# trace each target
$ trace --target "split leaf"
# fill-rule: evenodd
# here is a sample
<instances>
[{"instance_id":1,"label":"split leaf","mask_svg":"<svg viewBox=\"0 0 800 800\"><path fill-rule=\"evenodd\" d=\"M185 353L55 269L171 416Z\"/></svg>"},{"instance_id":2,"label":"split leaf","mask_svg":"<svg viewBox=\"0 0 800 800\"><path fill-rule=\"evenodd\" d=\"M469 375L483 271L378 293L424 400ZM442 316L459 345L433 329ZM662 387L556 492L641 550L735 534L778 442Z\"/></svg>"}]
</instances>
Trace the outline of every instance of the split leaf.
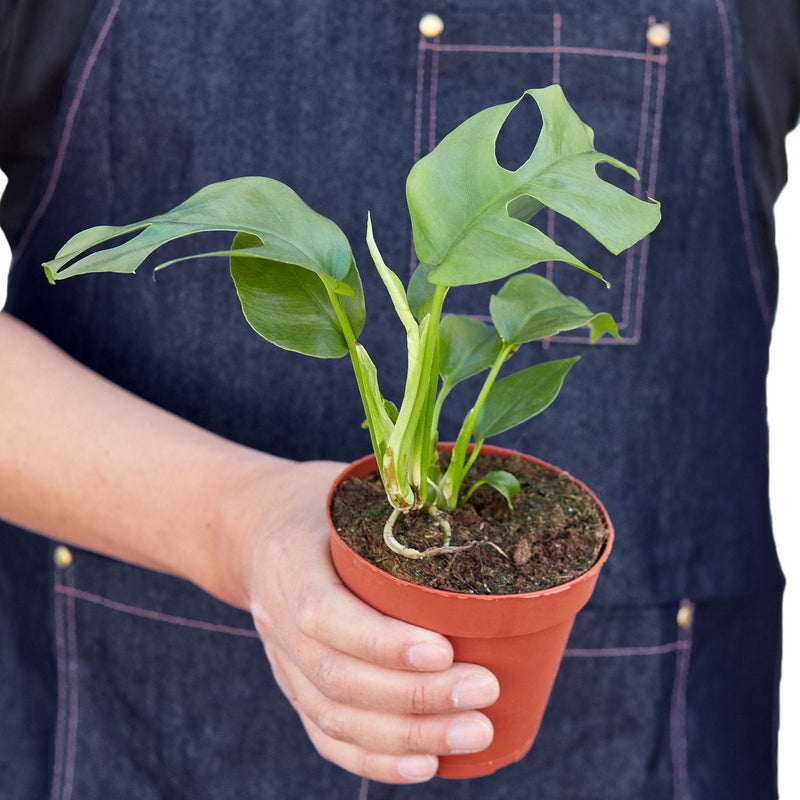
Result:
<instances>
[{"instance_id":1,"label":"split leaf","mask_svg":"<svg viewBox=\"0 0 800 800\"><path fill-rule=\"evenodd\" d=\"M194 252L189 256L163 262L156 268L162 268L178 261L209 256L247 255L302 268L330 279L337 293L352 295L354 290L350 276L353 258L348 240L336 224L315 212L288 186L271 178L248 176L208 185L168 212L130 225L93 227L73 236L44 267L51 282L75 275L97 272L133 273L147 257L169 242L198 233L226 231L253 234L256 238L251 246L236 253L231 249ZM88 250L117 238L133 233L137 234L115 246L84 255Z\"/></svg>"},{"instance_id":2,"label":"split leaf","mask_svg":"<svg viewBox=\"0 0 800 800\"><path fill-rule=\"evenodd\" d=\"M524 219L544 205L574 221L615 254L652 232L660 218L660 204L639 199L597 176L596 166L606 162L638 179L635 169L594 149L592 132L575 113L557 85L527 91L520 100L484 109L460 125L412 168L407 181L406 194L412 222L415 247L420 262L436 266L429 277L433 283L449 286L477 284L511 275L531 265L549 260L563 261L601 278L599 274ZM512 110L528 95L537 103L542 116L543 128L529 159L513 172L498 165L495 150L497 136Z\"/></svg>"}]
</instances>

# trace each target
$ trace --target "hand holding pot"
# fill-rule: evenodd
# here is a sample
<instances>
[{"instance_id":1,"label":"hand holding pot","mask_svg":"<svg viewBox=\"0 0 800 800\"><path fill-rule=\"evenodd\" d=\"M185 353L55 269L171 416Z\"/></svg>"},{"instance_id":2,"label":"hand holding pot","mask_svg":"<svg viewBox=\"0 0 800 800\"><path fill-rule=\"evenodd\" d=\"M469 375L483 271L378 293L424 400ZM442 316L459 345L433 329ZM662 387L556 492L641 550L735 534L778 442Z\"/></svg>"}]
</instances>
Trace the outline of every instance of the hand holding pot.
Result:
<instances>
[{"instance_id":1,"label":"hand holding pot","mask_svg":"<svg viewBox=\"0 0 800 800\"><path fill-rule=\"evenodd\" d=\"M249 604L277 680L297 711L313 743L322 756L351 771L382 782L411 783L426 780L436 773L438 755L483 750L492 739L491 723L477 709L491 704L497 699L497 683L492 674L480 666L452 663L452 649L446 638L380 614L356 598L341 584L329 559L327 525L324 512L325 493L342 465L326 462L292 463L279 479L281 486L269 486L269 497L282 497L280 502L265 510L251 538L249 549Z\"/></svg>"}]
</instances>

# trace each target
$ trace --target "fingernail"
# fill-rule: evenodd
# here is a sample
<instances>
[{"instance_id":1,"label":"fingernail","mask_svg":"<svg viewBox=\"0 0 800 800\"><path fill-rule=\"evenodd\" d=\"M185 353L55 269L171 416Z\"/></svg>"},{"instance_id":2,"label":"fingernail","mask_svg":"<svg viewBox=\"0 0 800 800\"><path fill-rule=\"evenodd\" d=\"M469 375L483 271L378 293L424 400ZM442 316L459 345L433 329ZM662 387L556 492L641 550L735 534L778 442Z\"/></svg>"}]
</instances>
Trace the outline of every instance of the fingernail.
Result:
<instances>
[{"instance_id":1,"label":"fingernail","mask_svg":"<svg viewBox=\"0 0 800 800\"><path fill-rule=\"evenodd\" d=\"M452 753L456 754L471 753L483 750L491 743L493 736L493 730L490 722L484 718L480 719L463 720L453 723L450 727L448 733L448 744Z\"/></svg>"},{"instance_id":2,"label":"fingernail","mask_svg":"<svg viewBox=\"0 0 800 800\"><path fill-rule=\"evenodd\" d=\"M451 663L451 654L446 648L436 644L430 643L420 643L409 648L407 655L408 661L411 666L416 669L430 671L435 671L445 669L449 667Z\"/></svg>"},{"instance_id":3,"label":"fingernail","mask_svg":"<svg viewBox=\"0 0 800 800\"><path fill-rule=\"evenodd\" d=\"M427 756L407 756L400 759L398 763L398 771L401 776L409 780L418 781L428 780L433 777L438 766L437 759Z\"/></svg>"},{"instance_id":4,"label":"fingernail","mask_svg":"<svg viewBox=\"0 0 800 800\"><path fill-rule=\"evenodd\" d=\"M495 702L499 695L499 686L495 677L491 675L482 675L462 679L453 689L452 698L455 708L462 709L483 708Z\"/></svg>"}]
</instances>

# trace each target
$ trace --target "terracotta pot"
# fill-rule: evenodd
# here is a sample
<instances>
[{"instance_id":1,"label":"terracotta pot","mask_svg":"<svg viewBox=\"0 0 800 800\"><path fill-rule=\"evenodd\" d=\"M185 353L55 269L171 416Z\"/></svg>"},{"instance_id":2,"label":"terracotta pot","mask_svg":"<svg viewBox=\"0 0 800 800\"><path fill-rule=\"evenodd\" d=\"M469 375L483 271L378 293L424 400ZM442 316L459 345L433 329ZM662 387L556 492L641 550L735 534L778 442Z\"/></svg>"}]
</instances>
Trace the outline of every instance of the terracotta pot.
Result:
<instances>
[{"instance_id":1,"label":"terracotta pot","mask_svg":"<svg viewBox=\"0 0 800 800\"><path fill-rule=\"evenodd\" d=\"M481 753L441 757L438 776L448 778L467 778L489 774L522 758L529 751L538 730L575 616L592 594L599 571L609 555L613 539L613 530L606 511L591 491L580 482L574 482L596 500L608 527L608 539L596 563L580 577L551 589L516 595L469 595L427 588L398 579L354 553L340 537L331 522L331 546L333 562L341 579L353 593L374 608L388 615L445 635L452 643L456 661L480 664L492 671L499 680L501 691L498 701L484 711L493 723L495 733L492 745ZM377 471L374 455L352 463L340 476L329 494L329 509L337 485L350 476L364 477ZM504 457L519 455L556 472L562 471L537 459L502 448L484 445L482 454Z\"/></svg>"}]
</instances>

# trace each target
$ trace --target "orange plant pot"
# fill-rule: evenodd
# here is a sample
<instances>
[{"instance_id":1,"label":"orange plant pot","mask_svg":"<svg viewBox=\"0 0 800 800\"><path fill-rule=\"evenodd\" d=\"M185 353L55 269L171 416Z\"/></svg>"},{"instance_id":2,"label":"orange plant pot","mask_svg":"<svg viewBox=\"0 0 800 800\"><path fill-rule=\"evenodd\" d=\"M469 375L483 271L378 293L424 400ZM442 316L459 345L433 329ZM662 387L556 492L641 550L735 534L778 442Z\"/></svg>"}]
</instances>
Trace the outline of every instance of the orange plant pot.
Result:
<instances>
[{"instance_id":1,"label":"orange plant pot","mask_svg":"<svg viewBox=\"0 0 800 800\"><path fill-rule=\"evenodd\" d=\"M334 565L343 583L359 598L382 613L445 635L453 645L455 661L480 664L494 673L500 683L500 698L484 711L494 725L493 743L481 753L440 757L439 776L446 778L470 778L489 774L522 758L531 747L538 731L575 617L591 596L600 570L612 549L613 531L607 512L591 491L579 481L571 479L597 502L608 528L608 539L596 563L585 573L572 581L547 590L515 595L470 595L427 588L398 579L354 553L340 537L331 521L331 549ZM375 456L368 456L349 465L341 474L332 488L328 500L329 509L338 484L352 476L363 477L377 472ZM481 453L502 457L518 455L556 472L562 471L537 459L502 448L484 445Z\"/></svg>"}]
</instances>

